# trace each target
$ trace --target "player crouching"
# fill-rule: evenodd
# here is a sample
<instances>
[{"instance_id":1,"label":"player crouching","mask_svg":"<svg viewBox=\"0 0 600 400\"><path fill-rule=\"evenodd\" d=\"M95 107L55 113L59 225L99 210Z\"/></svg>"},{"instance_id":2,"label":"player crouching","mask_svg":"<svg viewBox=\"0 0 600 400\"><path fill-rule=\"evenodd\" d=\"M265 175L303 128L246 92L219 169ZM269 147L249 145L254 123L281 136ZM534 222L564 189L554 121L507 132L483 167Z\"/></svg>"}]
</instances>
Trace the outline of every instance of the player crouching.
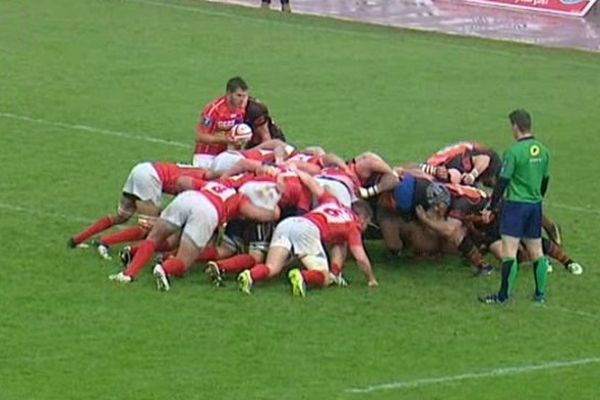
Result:
<instances>
[{"instance_id":1,"label":"player crouching","mask_svg":"<svg viewBox=\"0 0 600 400\"><path fill-rule=\"evenodd\" d=\"M292 286L292 294L296 296L306 296L306 286L324 287L330 283L329 266L323 243L334 246L348 246L358 265L366 276L369 286L374 287L378 285L369 260L362 243L361 233L370 221L372 216L371 210L365 202L356 202L352 208L344 207L334 196L324 190L313 177L303 172L297 171L298 175L302 181L318 200L317 207L303 216L287 218L277 225L268 252L265 264L259 264L239 274L237 278L240 290L250 295L254 282L266 280L280 273L293 253L305 268L289 270L288 277Z\"/></svg>"}]
</instances>

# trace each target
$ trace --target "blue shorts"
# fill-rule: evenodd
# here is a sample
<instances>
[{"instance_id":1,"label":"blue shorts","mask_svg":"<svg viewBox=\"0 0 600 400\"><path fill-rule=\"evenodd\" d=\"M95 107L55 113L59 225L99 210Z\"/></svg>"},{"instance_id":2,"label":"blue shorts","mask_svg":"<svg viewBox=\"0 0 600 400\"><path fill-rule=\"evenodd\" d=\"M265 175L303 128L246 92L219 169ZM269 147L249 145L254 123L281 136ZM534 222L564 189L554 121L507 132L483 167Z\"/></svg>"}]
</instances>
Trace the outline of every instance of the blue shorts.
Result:
<instances>
[{"instance_id":1,"label":"blue shorts","mask_svg":"<svg viewBox=\"0 0 600 400\"><path fill-rule=\"evenodd\" d=\"M517 238L540 239L542 234L542 203L528 203L522 202L506 201L503 208L500 224L500 231L501 235L507 235Z\"/></svg>"}]
</instances>

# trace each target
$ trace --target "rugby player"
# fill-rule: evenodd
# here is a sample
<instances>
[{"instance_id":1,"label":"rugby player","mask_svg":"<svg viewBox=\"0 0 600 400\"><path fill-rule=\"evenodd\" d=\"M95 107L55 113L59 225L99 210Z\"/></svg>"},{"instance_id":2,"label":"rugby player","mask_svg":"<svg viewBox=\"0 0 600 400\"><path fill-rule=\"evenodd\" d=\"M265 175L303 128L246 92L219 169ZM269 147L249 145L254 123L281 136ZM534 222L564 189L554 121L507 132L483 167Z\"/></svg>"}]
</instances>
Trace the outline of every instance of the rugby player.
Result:
<instances>
[{"instance_id":1,"label":"rugby player","mask_svg":"<svg viewBox=\"0 0 600 400\"><path fill-rule=\"evenodd\" d=\"M193 160L193 165L199 167L207 169L216 155L226 150L228 145L232 143L232 137L227 134L233 126L244 121L246 111L245 107L248 99L248 86L242 78L238 77L234 77L227 82L225 95L215 100L206 106L203 111L197 126L197 130Z\"/></svg>"},{"instance_id":2,"label":"rugby player","mask_svg":"<svg viewBox=\"0 0 600 400\"><path fill-rule=\"evenodd\" d=\"M279 208L268 209L254 206L248 198L234 189L217 182L206 182L201 189L186 191L178 195L163 211L146 238L139 246L133 258L125 271L109 276L111 280L129 284L152 257L157 247L170 236L180 232L181 236L176 257L170 258L162 264L157 264L154 268L153 272L156 278L158 290L168 291L170 287L169 276L182 276L201 253L219 226L232 219L242 217L260 221L272 221L279 218Z\"/></svg>"},{"instance_id":3,"label":"rugby player","mask_svg":"<svg viewBox=\"0 0 600 400\"><path fill-rule=\"evenodd\" d=\"M517 254L521 240L535 264L533 269L535 282L534 302L545 303L545 294L548 264L548 260L543 251L541 238L542 232L542 201L547 189L549 180L549 165L550 157L548 149L531 132L531 116L526 110L519 109L510 113L508 117L514 139L518 142L505 152L499 180L493 191L491 209L495 210L505 191L507 191L500 218L500 229L502 244L502 272L501 285L498 293L480 297L480 301L490 305L508 302L515 283L518 270Z\"/></svg>"},{"instance_id":4,"label":"rugby player","mask_svg":"<svg viewBox=\"0 0 600 400\"><path fill-rule=\"evenodd\" d=\"M250 295L254 282L268 279L280 273L288 261L289 255L294 255L306 269L291 269L288 274L292 287L292 294L298 296L305 296L307 285L318 287L326 286L329 282L329 263L322 243L333 246L349 246L350 252L365 275L371 288L378 285L372 270L371 264L362 244L361 232L365 229L372 216L370 208L363 202L355 202L352 209L344 206L308 174L298 170L298 176L318 200L317 207L302 216L287 218L277 225L270 245L265 264L259 264L239 274L237 278L240 290Z\"/></svg>"},{"instance_id":5,"label":"rugby player","mask_svg":"<svg viewBox=\"0 0 600 400\"><path fill-rule=\"evenodd\" d=\"M203 184L206 172L202 169L180 164L144 162L133 167L124 185L117 212L106 216L98 220L83 231L72 237L68 241L68 246L72 248L80 245L91 237L112 227L126 222L137 212L141 217L141 221L152 220L160 214L163 194L175 195L184 190L192 189ZM128 241L140 239L146 235L148 226L143 224L137 227L130 228L116 234L107 240L101 240L97 250L103 258L110 259L108 245Z\"/></svg>"}]
</instances>

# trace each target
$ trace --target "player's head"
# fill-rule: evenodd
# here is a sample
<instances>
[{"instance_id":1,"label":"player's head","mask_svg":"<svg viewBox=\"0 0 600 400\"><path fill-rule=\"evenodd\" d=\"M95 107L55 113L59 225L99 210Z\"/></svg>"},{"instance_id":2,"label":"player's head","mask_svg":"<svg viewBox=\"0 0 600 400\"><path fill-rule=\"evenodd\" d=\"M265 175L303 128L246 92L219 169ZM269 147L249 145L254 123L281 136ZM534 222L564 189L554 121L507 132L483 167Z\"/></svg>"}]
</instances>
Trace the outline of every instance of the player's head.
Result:
<instances>
[{"instance_id":1,"label":"player's head","mask_svg":"<svg viewBox=\"0 0 600 400\"><path fill-rule=\"evenodd\" d=\"M226 85L226 97L230 105L235 108L245 107L248 97L248 86L246 82L240 77L234 77L229 79Z\"/></svg>"},{"instance_id":2,"label":"player's head","mask_svg":"<svg viewBox=\"0 0 600 400\"><path fill-rule=\"evenodd\" d=\"M494 187L497 181L500 171L502 167L502 160L497 152L492 149L489 153L490 161L488 166L483 172L480 176L480 182L484 185L488 187Z\"/></svg>"},{"instance_id":3,"label":"player's head","mask_svg":"<svg viewBox=\"0 0 600 400\"><path fill-rule=\"evenodd\" d=\"M514 135L517 136L518 134L529 133L531 130L531 116L526 110L522 109L518 109L511 112L508 116L511 126Z\"/></svg>"},{"instance_id":4,"label":"player's head","mask_svg":"<svg viewBox=\"0 0 600 400\"><path fill-rule=\"evenodd\" d=\"M367 202L363 200L358 200L352 203L351 207L353 211L357 216L361 224L362 231L366 230L367 226L371 221L373 217L373 212L371 208Z\"/></svg>"},{"instance_id":5,"label":"player's head","mask_svg":"<svg viewBox=\"0 0 600 400\"><path fill-rule=\"evenodd\" d=\"M446 187L442 184L436 182L432 182L426 189L426 194L428 209L440 215L445 215L445 214L449 207L451 202L451 197L450 193Z\"/></svg>"}]
</instances>

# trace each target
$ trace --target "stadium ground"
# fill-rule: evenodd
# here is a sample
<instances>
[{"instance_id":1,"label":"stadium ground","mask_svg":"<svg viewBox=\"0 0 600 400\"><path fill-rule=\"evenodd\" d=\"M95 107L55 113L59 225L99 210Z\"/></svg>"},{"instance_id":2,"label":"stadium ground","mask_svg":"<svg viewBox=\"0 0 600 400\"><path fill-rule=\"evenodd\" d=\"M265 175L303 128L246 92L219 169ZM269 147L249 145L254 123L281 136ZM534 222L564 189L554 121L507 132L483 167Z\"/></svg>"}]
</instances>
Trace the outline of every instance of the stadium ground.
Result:
<instances>
[{"instance_id":1,"label":"stadium ground","mask_svg":"<svg viewBox=\"0 0 600 400\"><path fill-rule=\"evenodd\" d=\"M600 276L596 267L600 185L594 175L597 169L599 57L595 54L420 33L296 15L286 16L245 8L181 1L168 8L128 1L37 0L0 2L0 162L0 233L3 255L0 285L0 398L5 399L451 399L484 398L597 399L600 368L599 299ZM130 167L142 160L189 161L195 122L203 105L221 94L225 81L236 73L245 77L297 145L321 144L347 158L365 149L379 152L391 162L419 160L440 147L460 139L475 139L504 150L511 142L505 115L516 106L532 111L535 129L554 152L547 210L564 228L567 250L587 268L582 277L571 276L554 264L547 308L535 307L528 299L533 282L529 267L522 268L514 303L498 309L478 305L475 296L497 288L498 276L475 280L461 261L448 256L443 262L387 259L380 242L368 243L381 287L369 291L354 265L347 266L352 287L311 292L304 301L292 298L283 278L258 288L253 297L243 297L232 284L221 290L212 288L197 269L165 295L155 292L149 272L128 288L109 283L107 275L118 270L118 263L101 261L92 251L66 250L66 239L88 221L112 211Z\"/></svg>"}]
</instances>

